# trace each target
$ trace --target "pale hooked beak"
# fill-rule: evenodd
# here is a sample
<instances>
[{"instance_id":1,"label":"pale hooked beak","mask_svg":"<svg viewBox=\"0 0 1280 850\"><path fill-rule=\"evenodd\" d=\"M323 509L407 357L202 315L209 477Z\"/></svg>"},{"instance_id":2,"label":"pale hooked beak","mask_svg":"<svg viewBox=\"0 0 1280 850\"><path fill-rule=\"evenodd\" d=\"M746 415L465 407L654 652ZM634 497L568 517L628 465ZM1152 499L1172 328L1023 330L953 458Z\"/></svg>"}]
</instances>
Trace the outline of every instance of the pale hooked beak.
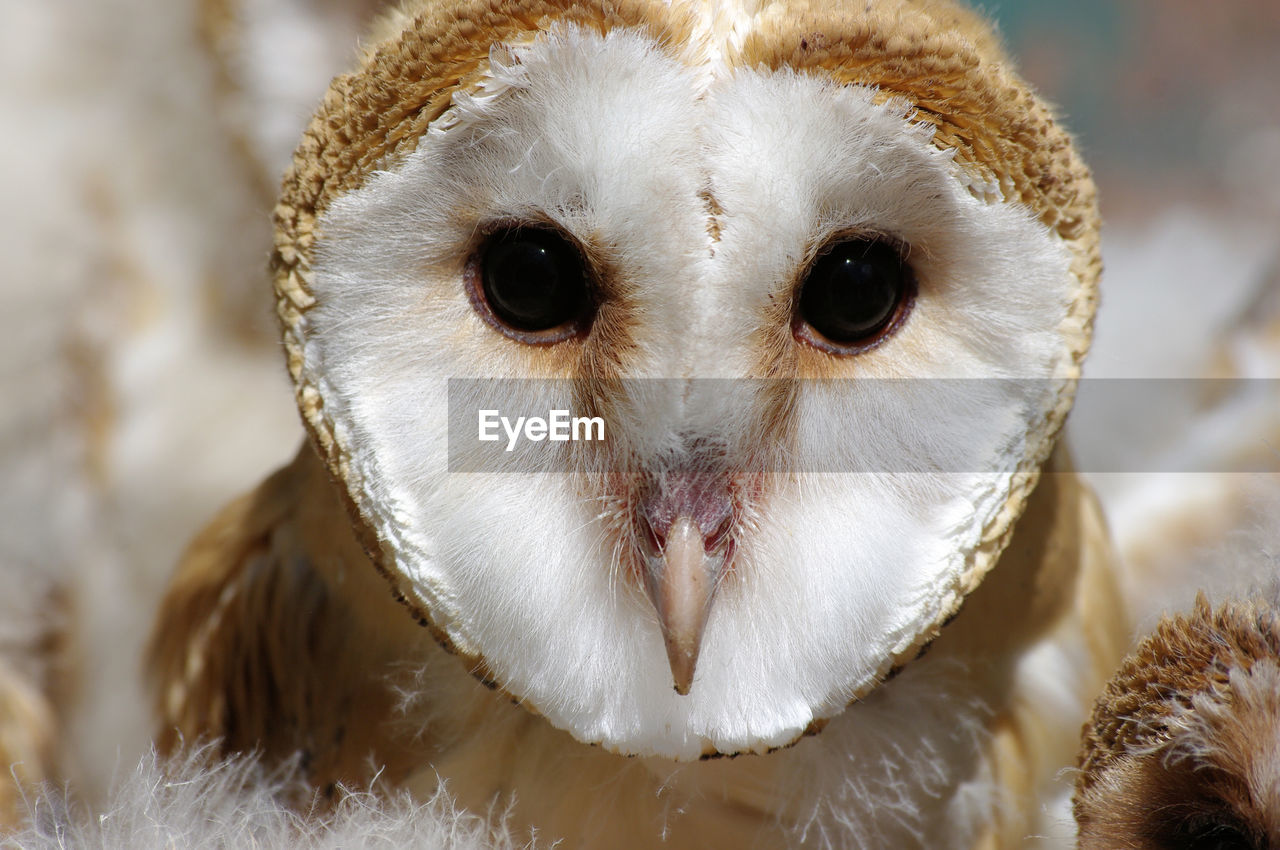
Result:
<instances>
[{"instance_id":1,"label":"pale hooked beak","mask_svg":"<svg viewBox=\"0 0 1280 850\"><path fill-rule=\"evenodd\" d=\"M690 691L709 614L732 547L728 534L732 513L727 488L695 489L693 495L676 486L675 491L648 503L643 513L651 535L643 561L645 588L658 616L676 692L686 696Z\"/></svg>"},{"instance_id":2,"label":"pale hooked beak","mask_svg":"<svg viewBox=\"0 0 1280 850\"><path fill-rule=\"evenodd\" d=\"M685 696L690 691L703 636L723 559L719 563L705 551L703 535L690 517L681 517L671 524L660 558L646 558L646 589L657 612L677 693Z\"/></svg>"}]
</instances>

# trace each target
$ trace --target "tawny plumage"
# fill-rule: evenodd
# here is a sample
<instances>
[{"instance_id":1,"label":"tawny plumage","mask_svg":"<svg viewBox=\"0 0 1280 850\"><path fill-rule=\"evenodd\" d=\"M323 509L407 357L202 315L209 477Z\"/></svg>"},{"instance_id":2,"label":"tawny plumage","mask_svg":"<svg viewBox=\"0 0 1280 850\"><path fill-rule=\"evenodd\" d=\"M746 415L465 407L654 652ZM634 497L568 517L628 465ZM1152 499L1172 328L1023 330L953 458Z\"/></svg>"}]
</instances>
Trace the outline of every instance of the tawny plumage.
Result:
<instances>
[{"instance_id":1,"label":"tawny plumage","mask_svg":"<svg viewBox=\"0 0 1280 850\"><path fill-rule=\"evenodd\" d=\"M176 747L180 734L193 741L202 736L217 736L229 752L261 748L269 759L280 760L299 752L309 778L318 786L331 791L336 782L358 783L368 781L367 753L378 751L395 781L406 771L397 770L390 716L396 701L391 685L397 643L419 638L417 625L403 615L354 540L324 472L307 447L292 464L225 509L192 544L165 598L149 665L164 686L159 696L162 715L170 721L157 741L165 751Z\"/></svg>"},{"instance_id":2,"label":"tawny plumage","mask_svg":"<svg viewBox=\"0 0 1280 850\"><path fill-rule=\"evenodd\" d=\"M530 2L412 3L381 22L357 70L335 80L296 153L276 210L275 283L288 367L311 440L289 466L229 508L192 544L166 596L151 648L163 746L208 737L279 760L296 753L317 790L381 779L425 797L442 784L470 811L510 808L510 824L574 846L1016 847L1034 830L1072 749L1079 708L1114 665L1126 634L1104 522L1057 440L1087 348L1100 266L1093 184L1065 134L1009 67L984 23L963 8L931 1L848 5ZM600 422L603 442L560 445L526 427L533 448L485 442L484 416L528 411L547 401Z\"/></svg>"},{"instance_id":3,"label":"tawny plumage","mask_svg":"<svg viewBox=\"0 0 1280 850\"><path fill-rule=\"evenodd\" d=\"M45 588L30 595L38 603L37 610L23 612L8 619L0 633L0 762L9 768L0 775L0 832L23 822L28 797L35 794L42 784L57 781L66 746L59 733L65 719L70 660L67 653L65 631L68 615L66 595L55 589Z\"/></svg>"}]
</instances>

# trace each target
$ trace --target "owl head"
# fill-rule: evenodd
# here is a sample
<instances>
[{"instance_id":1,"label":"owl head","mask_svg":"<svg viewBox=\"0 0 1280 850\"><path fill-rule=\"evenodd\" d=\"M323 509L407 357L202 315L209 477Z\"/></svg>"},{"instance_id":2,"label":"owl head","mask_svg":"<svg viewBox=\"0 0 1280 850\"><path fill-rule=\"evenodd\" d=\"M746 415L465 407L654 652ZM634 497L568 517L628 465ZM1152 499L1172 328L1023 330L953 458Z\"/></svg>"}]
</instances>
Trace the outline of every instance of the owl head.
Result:
<instances>
[{"instance_id":1,"label":"owl head","mask_svg":"<svg viewBox=\"0 0 1280 850\"><path fill-rule=\"evenodd\" d=\"M1201 594L1192 611L1164 618L1124 662L1099 697L1084 732L1074 803L1082 850L1123 847L1157 850L1176 847L1273 848L1280 838L1280 618L1272 598L1233 600L1213 609Z\"/></svg>"},{"instance_id":2,"label":"owl head","mask_svg":"<svg viewBox=\"0 0 1280 850\"><path fill-rule=\"evenodd\" d=\"M413 612L478 675L579 739L620 752L682 759L783 747L861 698L920 653L997 561L1067 413L1089 339L1099 265L1094 185L1066 135L1005 62L983 22L946 2L753 3L446 0L409 6L384 20L357 70L334 81L297 150L276 210L275 283L287 359L301 413L374 563ZM567 415L604 440L552 438Z\"/></svg>"}]
</instances>

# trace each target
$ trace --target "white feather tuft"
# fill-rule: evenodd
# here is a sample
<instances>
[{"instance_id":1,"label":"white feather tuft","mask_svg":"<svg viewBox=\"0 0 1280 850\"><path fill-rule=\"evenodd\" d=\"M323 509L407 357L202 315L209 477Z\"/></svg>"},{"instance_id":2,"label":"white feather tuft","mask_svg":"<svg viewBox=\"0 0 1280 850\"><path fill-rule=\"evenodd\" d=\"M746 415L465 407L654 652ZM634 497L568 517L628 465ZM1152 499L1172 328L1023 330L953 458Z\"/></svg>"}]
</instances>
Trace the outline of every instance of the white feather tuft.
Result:
<instances>
[{"instance_id":1,"label":"white feather tuft","mask_svg":"<svg viewBox=\"0 0 1280 850\"><path fill-rule=\"evenodd\" d=\"M376 788L365 792L340 789L332 810L305 812L285 801L302 792L302 782L290 767L268 770L250 756L215 762L208 747L194 749L183 759L166 762L151 753L115 781L104 808L92 812L64 794L52 789L27 797L27 826L0 840L0 847L27 850L146 850L238 848L334 850L413 847L428 850L508 850L537 847L535 841L517 842L501 824L500 814L492 820L457 808L444 788L423 803L405 793Z\"/></svg>"}]
</instances>

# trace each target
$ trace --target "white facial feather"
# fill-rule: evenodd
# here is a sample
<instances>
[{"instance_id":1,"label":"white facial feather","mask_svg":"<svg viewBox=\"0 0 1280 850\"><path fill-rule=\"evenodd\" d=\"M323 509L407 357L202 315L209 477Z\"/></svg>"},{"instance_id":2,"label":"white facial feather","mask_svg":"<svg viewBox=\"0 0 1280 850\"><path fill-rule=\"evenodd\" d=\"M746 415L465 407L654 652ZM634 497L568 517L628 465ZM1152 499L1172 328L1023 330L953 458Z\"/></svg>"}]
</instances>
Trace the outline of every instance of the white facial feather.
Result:
<instances>
[{"instance_id":1,"label":"white facial feather","mask_svg":"<svg viewBox=\"0 0 1280 850\"><path fill-rule=\"evenodd\" d=\"M1058 378L1068 371L1070 354L1061 332L1075 281L1065 246L1024 208L976 199L967 176L894 101L876 104L873 90L832 85L813 75L744 71L706 83L638 34L618 30L602 37L561 26L497 58L487 96L465 99L405 156L334 202L320 222L304 368L321 390L371 517L431 616L463 653L481 656L503 688L576 737L620 751L689 760L707 751L759 751L794 741L813 720L832 716L886 672L886 660L910 646L950 605L982 531L1006 503L1013 478L1039 465L1025 436L1057 398L1051 384L904 382L891 394L874 381L803 385L791 412L792 472L769 477L768 510L755 513L738 543L739 557L712 610L691 694L676 695L652 606L617 563L617 545L598 516L604 508L573 474L449 473L447 452L447 377L555 377L536 367L541 352L497 334L472 309L462 283L462 266L484 224L546 218L585 244L607 244L614 273L627 282L638 305L626 378L665 378L634 398L634 420L614 423L639 457L653 458L664 438L686 430L715 433L740 452L763 415L749 392L694 407L685 378L748 378L761 357L758 339L772 301L787 300L809 257L834 234L854 228L908 244L920 292L907 322L879 347L832 363L842 377L862 379ZM895 467L904 440L925 468L949 471L924 476ZM709 246L707 193L718 206L719 239Z\"/></svg>"}]
</instances>

